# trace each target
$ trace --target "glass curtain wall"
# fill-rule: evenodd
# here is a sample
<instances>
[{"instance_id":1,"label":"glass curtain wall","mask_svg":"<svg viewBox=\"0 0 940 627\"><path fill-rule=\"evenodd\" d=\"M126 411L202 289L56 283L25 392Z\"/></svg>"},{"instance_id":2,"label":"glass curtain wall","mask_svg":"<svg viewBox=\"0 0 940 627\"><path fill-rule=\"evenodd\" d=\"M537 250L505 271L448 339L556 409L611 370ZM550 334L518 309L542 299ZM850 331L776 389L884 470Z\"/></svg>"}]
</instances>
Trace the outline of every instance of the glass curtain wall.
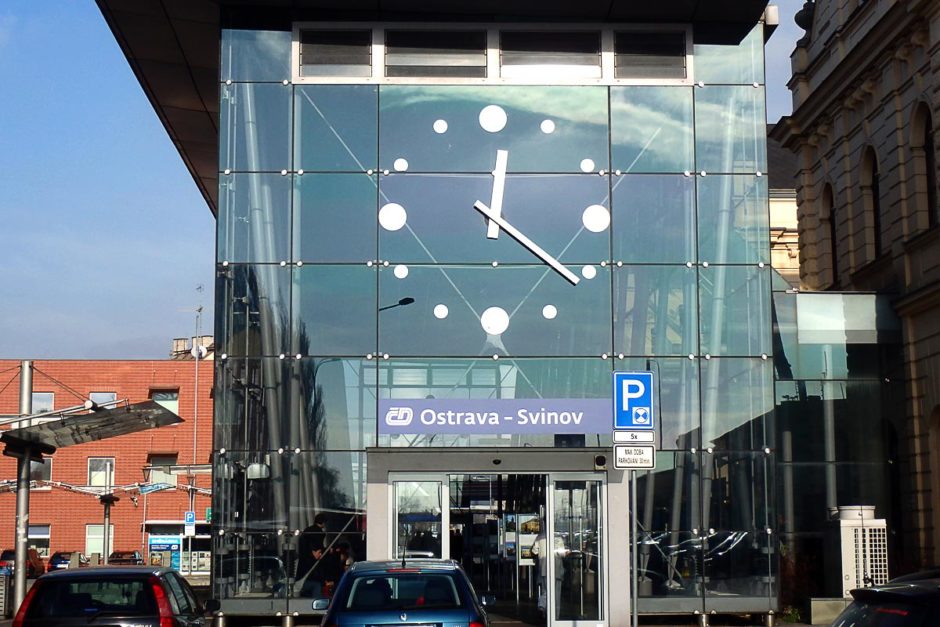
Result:
<instances>
[{"instance_id":1,"label":"glass curtain wall","mask_svg":"<svg viewBox=\"0 0 940 627\"><path fill-rule=\"evenodd\" d=\"M663 438L656 472L641 473L643 612L678 598L692 610L770 609L776 597L775 441L762 38L760 25L738 47L695 45L695 85L535 86L303 85L290 83L290 32L223 30L220 117L215 455L214 595L260 603L276 611L310 608L304 586L310 542L342 542L364 557L366 447L611 446L610 432L581 434L421 433L381 436L376 414L382 399L610 399L613 370L653 370L657 379ZM532 247L509 235L508 224L570 274L544 264ZM502 171L504 180L499 223L493 173Z\"/></svg>"}]
</instances>

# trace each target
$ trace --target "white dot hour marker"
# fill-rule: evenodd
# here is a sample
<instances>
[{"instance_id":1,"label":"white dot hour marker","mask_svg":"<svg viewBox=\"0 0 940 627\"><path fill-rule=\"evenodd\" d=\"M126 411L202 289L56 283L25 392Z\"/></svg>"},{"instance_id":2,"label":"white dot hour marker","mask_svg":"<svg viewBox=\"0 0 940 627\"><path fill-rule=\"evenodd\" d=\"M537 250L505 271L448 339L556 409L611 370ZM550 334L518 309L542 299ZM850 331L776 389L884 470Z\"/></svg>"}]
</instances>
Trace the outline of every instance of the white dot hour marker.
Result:
<instances>
[{"instance_id":1,"label":"white dot hour marker","mask_svg":"<svg viewBox=\"0 0 940 627\"><path fill-rule=\"evenodd\" d=\"M433 124L433 129L436 133L441 134L445 133L448 129L448 123L442 119L437 119Z\"/></svg>"},{"instance_id":2,"label":"white dot hour marker","mask_svg":"<svg viewBox=\"0 0 940 627\"><path fill-rule=\"evenodd\" d=\"M584 265L581 272L584 278L589 280L596 277L597 271L595 267L591 265Z\"/></svg>"},{"instance_id":3,"label":"white dot hour marker","mask_svg":"<svg viewBox=\"0 0 940 627\"><path fill-rule=\"evenodd\" d=\"M403 158L397 158L393 164L393 168L398 172L403 172L408 170L409 165L407 160Z\"/></svg>"},{"instance_id":4,"label":"white dot hour marker","mask_svg":"<svg viewBox=\"0 0 940 627\"><path fill-rule=\"evenodd\" d=\"M542 121L540 125L540 129L543 133L548 134L553 133L556 127L554 121L549 119L547 119Z\"/></svg>"},{"instance_id":5,"label":"white dot hour marker","mask_svg":"<svg viewBox=\"0 0 940 627\"><path fill-rule=\"evenodd\" d=\"M606 207L599 205L591 205L584 210L582 217L582 221L585 228L591 232L598 233L605 231L608 227L610 223L610 214Z\"/></svg>"},{"instance_id":6,"label":"white dot hour marker","mask_svg":"<svg viewBox=\"0 0 940 627\"><path fill-rule=\"evenodd\" d=\"M582 160L580 164L580 168L583 172L588 173L593 172L595 168L595 164L593 160L587 158Z\"/></svg>"},{"instance_id":7,"label":"white dot hour marker","mask_svg":"<svg viewBox=\"0 0 940 627\"><path fill-rule=\"evenodd\" d=\"M501 131L506 125L508 117L504 109L496 105L488 105L482 109L479 115L479 122L482 128L488 132L493 133Z\"/></svg>"},{"instance_id":8,"label":"white dot hour marker","mask_svg":"<svg viewBox=\"0 0 940 627\"><path fill-rule=\"evenodd\" d=\"M433 314L436 318L440 319L444 319L449 315L449 310L447 306L443 304L437 304L433 310Z\"/></svg>"},{"instance_id":9,"label":"white dot hour marker","mask_svg":"<svg viewBox=\"0 0 940 627\"><path fill-rule=\"evenodd\" d=\"M505 310L499 307L490 307L482 313L480 319L482 327L487 334L494 335L500 335L508 329L509 323L509 315Z\"/></svg>"},{"instance_id":10,"label":"white dot hour marker","mask_svg":"<svg viewBox=\"0 0 940 627\"><path fill-rule=\"evenodd\" d=\"M400 265L396 265L393 271L395 277L399 279L403 279L407 277L409 273L409 270L407 266L402 264L398 264Z\"/></svg>"},{"instance_id":11,"label":"white dot hour marker","mask_svg":"<svg viewBox=\"0 0 940 627\"><path fill-rule=\"evenodd\" d=\"M396 231L401 229L405 224L407 220L407 214L404 208L400 205L396 203L388 203L381 208L379 212L379 222L382 227L389 231Z\"/></svg>"},{"instance_id":12,"label":"white dot hour marker","mask_svg":"<svg viewBox=\"0 0 940 627\"><path fill-rule=\"evenodd\" d=\"M553 305L547 305L543 307L542 314L544 318L550 320L554 319L557 315L557 308Z\"/></svg>"}]
</instances>

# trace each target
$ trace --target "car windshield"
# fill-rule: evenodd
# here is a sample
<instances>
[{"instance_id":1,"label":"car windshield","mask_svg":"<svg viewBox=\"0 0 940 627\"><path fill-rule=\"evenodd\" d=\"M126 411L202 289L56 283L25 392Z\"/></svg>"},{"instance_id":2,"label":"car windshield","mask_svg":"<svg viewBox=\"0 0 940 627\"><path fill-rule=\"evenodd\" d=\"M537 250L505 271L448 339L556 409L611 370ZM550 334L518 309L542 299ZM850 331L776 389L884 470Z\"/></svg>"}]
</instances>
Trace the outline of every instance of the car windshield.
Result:
<instances>
[{"instance_id":1,"label":"car windshield","mask_svg":"<svg viewBox=\"0 0 940 627\"><path fill-rule=\"evenodd\" d=\"M103 576L72 581L51 579L43 582L37 593L36 597L29 606L26 619L58 618L90 616L100 614L110 614L122 616L145 616L158 614L150 584L144 579L135 579L124 577L109 577Z\"/></svg>"},{"instance_id":2,"label":"car windshield","mask_svg":"<svg viewBox=\"0 0 940 627\"><path fill-rule=\"evenodd\" d=\"M856 601L837 618L832 627L929 627L927 623L927 607L908 603L865 603Z\"/></svg>"},{"instance_id":3,"label":"car windshield","mask_svg":"<svg viewBox=\"0 0 940 627\"><path fill-rule=\"evenodd\" d=\"M380 575L364 575L353 578L351 584L347 586L348 596L337 605L347 611L371 611L413 609L459 609L461 605L461 595L453 578L447 574L433 573L388 573Z\"/></svg>"}]
</instances>

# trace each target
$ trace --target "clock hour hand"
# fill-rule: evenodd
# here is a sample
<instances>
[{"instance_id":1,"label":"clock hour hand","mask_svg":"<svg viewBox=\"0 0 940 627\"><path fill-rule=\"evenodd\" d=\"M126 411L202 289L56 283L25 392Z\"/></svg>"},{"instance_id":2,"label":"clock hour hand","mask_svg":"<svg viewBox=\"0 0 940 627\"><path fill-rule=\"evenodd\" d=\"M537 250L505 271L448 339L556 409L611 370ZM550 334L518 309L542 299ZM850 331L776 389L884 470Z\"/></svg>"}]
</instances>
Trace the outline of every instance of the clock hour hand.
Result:
<instances>
[{"instance_id":1,"label":"clock hour hand","mask_svg":"<svg viewBox=\"0 0 940 627\"><path fill-rule=\"evenodd\" d=\"M508 158L508 150L497 150L496 155L496 164L493 172L494 180L490 209L497 216L501 216L507 166ZM492 239L498 239L499 231L499 225L491 218L487 224L487 238Z\"/></svg>"},{"instance_id":2,"label":"clock hour hand","mask_svg":"<svg viewBox=\"0 0 940 627\"><path fill-rule=\"evenodd\" d=\"M580 281L579 277L562 264L505 220L502 216L495 212L481 201L476 201L473 207L503 230L562 276L572 284L577 285Z\"/></svg>"}]
</instances>

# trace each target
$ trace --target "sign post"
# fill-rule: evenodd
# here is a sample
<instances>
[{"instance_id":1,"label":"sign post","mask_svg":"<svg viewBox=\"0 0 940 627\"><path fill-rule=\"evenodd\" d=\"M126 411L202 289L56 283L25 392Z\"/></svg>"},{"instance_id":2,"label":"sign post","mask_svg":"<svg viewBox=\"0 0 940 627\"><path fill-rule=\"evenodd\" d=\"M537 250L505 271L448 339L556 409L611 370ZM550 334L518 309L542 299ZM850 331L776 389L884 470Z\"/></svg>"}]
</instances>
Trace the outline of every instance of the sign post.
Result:
<instances>
[{"instance_id":1,"label":"sign post","mask_svg":"<svg viewBox=\"0 0 940 627\"><path fill-rule=\"evenodd\" d=\"M196 535L195 530L195 511L186 511L184 514L184 537L192 537Z\"/></svg>"},{"instance_id":2,"label":"sign post","mask_svg":"<svg viewBox=\"0 0 940 627\"><path fill-rule=\"evenodd\" d=\"M654 469L656 461L656 444L658 440L656 410L653 400L654 383L652 372L614 372L613 377L613 421L614 467L631 471L631 496L630 515L632 530L631 563L631 622L633 627L638 627L638 550L637 469Z\"/></svg>"}]
</instances>

